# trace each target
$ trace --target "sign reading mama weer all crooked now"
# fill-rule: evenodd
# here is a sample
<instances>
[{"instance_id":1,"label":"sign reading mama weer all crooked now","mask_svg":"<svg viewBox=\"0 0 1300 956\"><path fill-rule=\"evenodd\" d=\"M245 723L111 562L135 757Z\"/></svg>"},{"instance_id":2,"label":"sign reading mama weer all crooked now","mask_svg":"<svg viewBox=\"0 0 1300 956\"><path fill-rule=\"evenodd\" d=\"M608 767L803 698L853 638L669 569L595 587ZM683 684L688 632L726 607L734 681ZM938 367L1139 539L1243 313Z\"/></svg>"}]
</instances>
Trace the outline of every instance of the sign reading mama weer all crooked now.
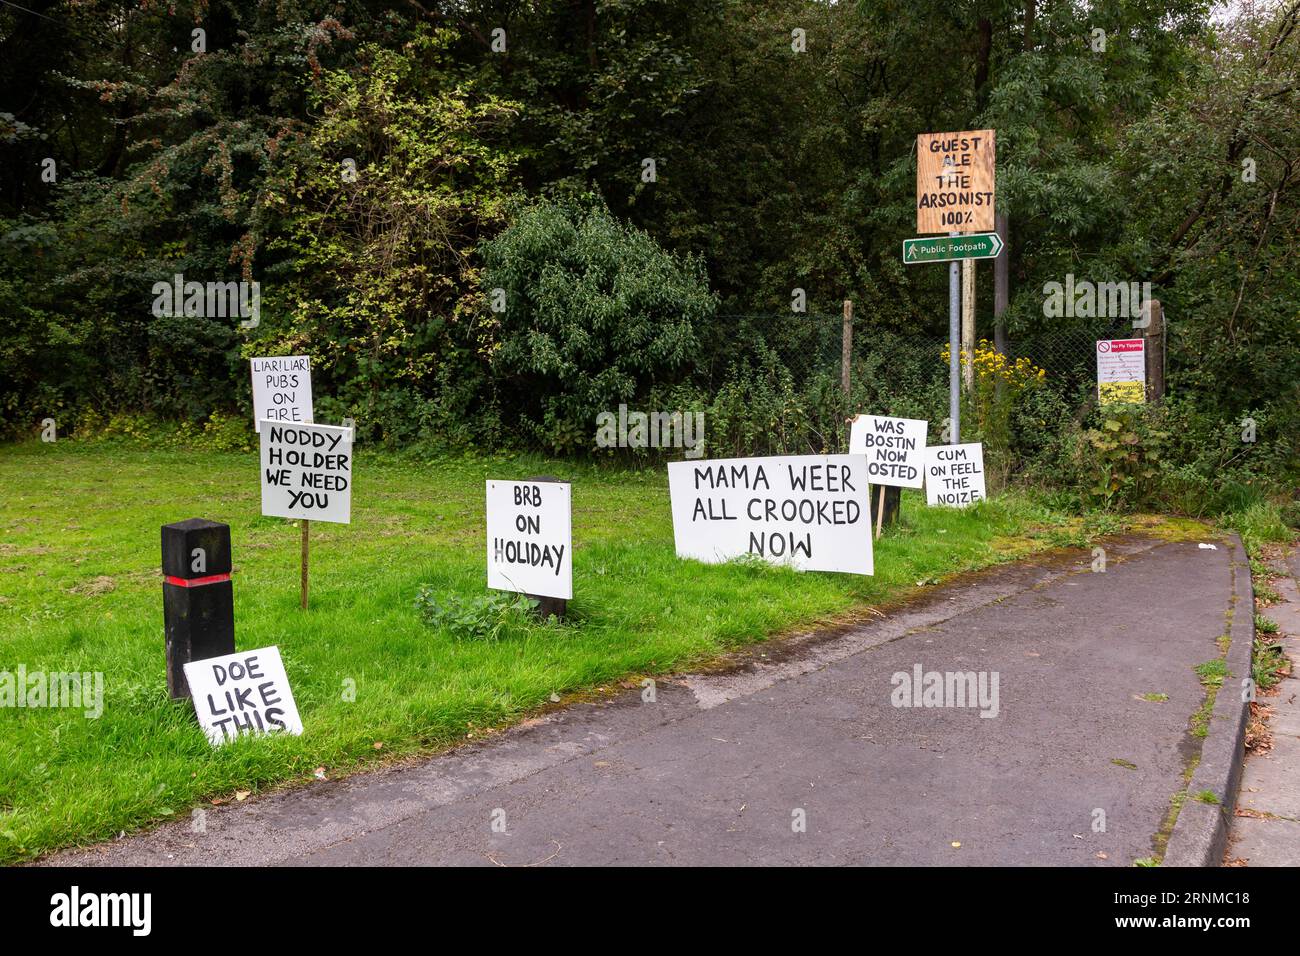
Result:
<instances>
[{"instance_id":1,"label":"sign reading mama weer all crooked now","mask_svg":"<svg viewBox=\"0 0 1300 956\"><path fill-rule=\"evenodd\" d=\"M787 564L797 569L873 574L873 560L866 458L861 455L828 455L722 459L668 463L676 555L716 564L745 555L753 555L773 563Z\"/></svg>"}]
</instances>

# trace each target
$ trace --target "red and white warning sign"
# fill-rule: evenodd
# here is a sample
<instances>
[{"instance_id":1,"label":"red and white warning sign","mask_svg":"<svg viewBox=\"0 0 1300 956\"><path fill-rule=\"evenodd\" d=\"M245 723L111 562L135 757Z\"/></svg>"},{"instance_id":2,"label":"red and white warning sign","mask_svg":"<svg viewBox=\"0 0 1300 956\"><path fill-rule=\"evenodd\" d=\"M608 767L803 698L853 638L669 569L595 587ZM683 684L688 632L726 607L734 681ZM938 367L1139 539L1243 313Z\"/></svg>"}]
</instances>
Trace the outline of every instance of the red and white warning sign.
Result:
<instances>
[{"instance_id":1,"label":"red and white warning sign","mask_svg":"<svg viewBox=\"0 0 1300 956\"><path fill-rule=\"evenodd\" d=\"M1117 340L1100 340L1096 341L1098 399L1100 404L1127 403L1141 404L1145 402L1145 344L1142 338Z\"/></svg>"}]
</instances>

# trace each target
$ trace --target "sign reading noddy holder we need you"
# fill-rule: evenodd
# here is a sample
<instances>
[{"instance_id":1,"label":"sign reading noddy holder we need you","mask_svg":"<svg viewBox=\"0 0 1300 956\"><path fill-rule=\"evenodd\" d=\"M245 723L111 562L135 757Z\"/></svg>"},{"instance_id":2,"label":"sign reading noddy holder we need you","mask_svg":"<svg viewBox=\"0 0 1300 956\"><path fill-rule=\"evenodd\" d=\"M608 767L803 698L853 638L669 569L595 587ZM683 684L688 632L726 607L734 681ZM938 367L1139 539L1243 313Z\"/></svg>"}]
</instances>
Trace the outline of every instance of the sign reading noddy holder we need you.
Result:
<instances>
[{"instance_id":1,"label":"sign reading noddy holder we need you","mask_svg":"<svg viewBox=\"0 0 1300 956\"><path fill-rule=\"evenodd\" d=\"M288 425L264 420L260 424L262 515L350 524L352 461L352 428L315 424Z\"/></svg>"},{"instance_id":2,"label":"sign reading noddy holder we need you","mask_svg":"<svg viewBox=\"0 0 1300 956\"><path fill-rule=\"evenodd\" d=\"M568 600L573 598L572 571L571 489L569 482L547 481L490 481L486 482L486 506L488 586L493 589Z\"/></svg>"},{"instance_id":3,"label":"sign reading noddy holder we need you","mask_svg":"<svg viewBox=\"0 0 1300 956\"><path fill-rule=\"evenodd\" d=\"M869 574L874 573L865 457L856 455L762 457L668 463L676 555L716 564L748 554L797 569Z\"/></svg>"}]
</instances>

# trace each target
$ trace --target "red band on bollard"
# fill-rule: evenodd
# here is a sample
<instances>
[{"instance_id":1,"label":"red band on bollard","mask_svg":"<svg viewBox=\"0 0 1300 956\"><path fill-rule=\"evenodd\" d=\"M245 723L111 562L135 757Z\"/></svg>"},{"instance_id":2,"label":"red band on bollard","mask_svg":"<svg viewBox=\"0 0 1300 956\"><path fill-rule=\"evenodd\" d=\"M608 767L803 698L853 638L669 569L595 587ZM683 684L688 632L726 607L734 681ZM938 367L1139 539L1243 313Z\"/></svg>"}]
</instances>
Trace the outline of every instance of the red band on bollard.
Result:
<instances>
[{"instance_id":1,"label":"red band on bollard","mask_svg":"<svg viewBox=\"0 0 1300 956\"><path fill-rule=\"evenodd\" d=\"M224 573L198 578L190 579L186 579L168 575L165 578L166 583L186 588L228 581L231 579L230 573Z\"/></svg>"}]
</instances>

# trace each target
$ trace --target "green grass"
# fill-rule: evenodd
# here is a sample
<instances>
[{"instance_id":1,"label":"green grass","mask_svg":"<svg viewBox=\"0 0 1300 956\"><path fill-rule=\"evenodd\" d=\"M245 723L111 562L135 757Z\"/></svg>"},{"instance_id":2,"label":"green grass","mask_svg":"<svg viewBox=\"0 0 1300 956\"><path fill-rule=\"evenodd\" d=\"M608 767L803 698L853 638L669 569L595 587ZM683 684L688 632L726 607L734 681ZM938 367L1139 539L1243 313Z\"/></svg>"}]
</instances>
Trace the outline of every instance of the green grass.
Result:
<instances>
[{"instance_id":1,"label":"green grass","mask_svg":"<svg viewBox=\"0 0 1300 956\"><path fill-rule=\"evenodd\" d=\"M797 572L746 563L711 567L675 558L665 470L618 472L528 458L428 460L358 450L352 525L313 525L311 609L298 608L298 533L292 522L261 517L256 455L61 441L0 447L0 670L103 672L105 712L96 720L69 709L0 709L0 862L19 861L60 846L89 842L178 815L212 797L311 780L318 766L334 777L378 760L428 752L483 734L546 705L552 695L594 690L628 676L664 672L709 661L738 646L907 596L918 584L1041 550L1067 519L1014 494L963 511L926 508L919 494L906 493L902 523L878 542L875 577ZM189 705L169 702L164 688L159 526L189 517L215 518L232 525L237 647L280 646L305 728L304 736L246 739L213 751L199 730ZM414 603L421 588L473 597L485 593L484 479L519 478L544 472L574 479L574 623L559 627L531 626L494 642L459 639L423 624Z\"/></svg>"}]
</instances>

